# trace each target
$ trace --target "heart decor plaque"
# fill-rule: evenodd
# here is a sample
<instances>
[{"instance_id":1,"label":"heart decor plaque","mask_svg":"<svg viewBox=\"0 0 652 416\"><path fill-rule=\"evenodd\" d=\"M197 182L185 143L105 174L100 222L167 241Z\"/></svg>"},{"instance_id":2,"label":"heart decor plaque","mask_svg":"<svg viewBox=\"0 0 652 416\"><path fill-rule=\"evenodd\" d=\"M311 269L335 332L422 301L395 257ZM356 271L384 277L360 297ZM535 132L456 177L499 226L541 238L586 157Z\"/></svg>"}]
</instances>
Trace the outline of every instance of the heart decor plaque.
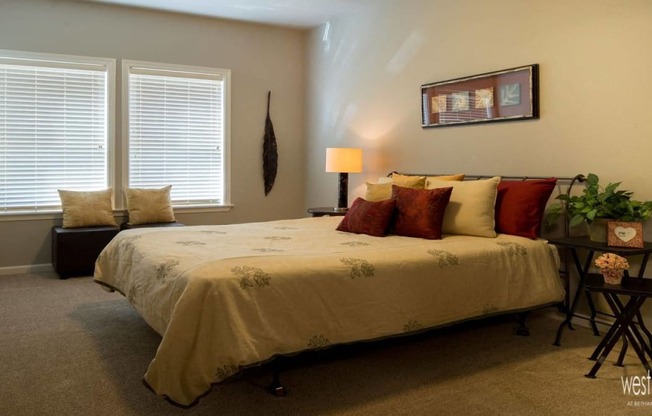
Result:
<instances>
[{"instance_id":1,"label":"heart decor plaque","mask_svg":"<svg viewBox=\"0 0 652 416\"><path fill-rule=\"evenodd\" d=\"M643 237L642 223L638 222L627 222L609 221L607 224L607 232L608 246L639 248L644 248Z\"/></svg>"}]
</instances>

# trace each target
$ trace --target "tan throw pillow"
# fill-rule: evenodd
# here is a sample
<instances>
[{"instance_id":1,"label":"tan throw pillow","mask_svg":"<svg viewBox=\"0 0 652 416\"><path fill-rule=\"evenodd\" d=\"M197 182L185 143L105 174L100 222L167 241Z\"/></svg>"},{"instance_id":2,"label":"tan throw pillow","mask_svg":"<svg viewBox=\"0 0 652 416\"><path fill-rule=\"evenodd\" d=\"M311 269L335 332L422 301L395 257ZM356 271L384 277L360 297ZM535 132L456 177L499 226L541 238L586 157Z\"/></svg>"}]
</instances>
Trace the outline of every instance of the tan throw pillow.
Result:
<instances>
[{"instance_id":1,"label":"tan throw pillow","mask_svg":"<svg viewBox=\"0 0 652 416\"><path fill-rule=\"evenodd\" d=\"M428 189L454 187L445 213L442 231L445 234L458 234L488 237L496 237L495 226L495 204L497 193L497 187L501 177L495 177L484 180L462 181L464 182L453 181L431 180Z\"/></svg>"},{"instance_id":2,"label":"tan throw pillow","mask_svg":"<svg viewBox=\"0 0 652 416\"><path fill-rule=\"evenodd\" d=\"M424 189L426 181L426 176L410 175L404 175L397 173L393 173L391 177L392 183L396 185L413 189Z\"/></svg>"},{"instance_id":3,"label":"tan throw pillow","mask_svg":"<svg viewBox=\"0 0 652 416\"><path fill-rule=\"evenodd\" d=\"M141 224L162 223L174 222L175 218L171 203L170 194L171 186L167 186L159 189L127 188L125 192L127 200L127 206L129 218L129 223L135 225Z\"/></svg>"},{"instance_id":4,"label":"tan throw pillow","mask_svg":"<svg viewBox=\"0 0 652 416\"><path fill-rule=\"evenodd\" d=\"M98 226L117 226L112 210L112 189L98 191L80 191L58 190L61 201L63 216L63 228L74 228Z\"/></svg>"},{"instance_id":5,"label":"tan throw pillow","mask_svg":"<svg viewBox=\"0 0 652 416\"><path fill-rule=\"evenodd\" d=\"M383 183L374 183L366 182L367 189L364 200L375 202L390 199L392 198L392 184L399 186L414 189L423 189L425 185L425 176L409 176L397 174L393 174L391 180L391 181Z\"/></svg>"},{"instance_id":6,"label":"tan throw pillow","mask_svg":"<svg viewBox=\"0 0 652 416\"><path fill-rule=\"evenodd\" d=\"M465 174L454 174L456 175L451 175L431 176L427 176L426 179L426 183L425 188L428 189L429 183L433 180L457 181L463 181L465 178Z\"/></svg>"}]
</instances>

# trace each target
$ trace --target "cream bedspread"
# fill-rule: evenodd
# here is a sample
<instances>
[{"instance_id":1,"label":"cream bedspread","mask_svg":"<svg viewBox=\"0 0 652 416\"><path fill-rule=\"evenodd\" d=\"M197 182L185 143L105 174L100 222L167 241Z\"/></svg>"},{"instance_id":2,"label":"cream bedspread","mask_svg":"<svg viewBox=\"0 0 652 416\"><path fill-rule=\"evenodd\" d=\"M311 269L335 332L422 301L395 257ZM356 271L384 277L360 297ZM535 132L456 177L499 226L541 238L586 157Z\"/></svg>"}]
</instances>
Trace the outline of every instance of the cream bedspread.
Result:
<instances>
[{"instance_id":1,"label":"cream bedspread","mask_svg":"<svg viewBox=\"0 0 652 416\"><path fill-rule=\"evenodd\" d=\"M381 238L334 231L341 218L324 217L235 225L137 229L120 232L97 259L95 281L123 293L142 316L163 337L144 379L156 393L184 405L190 404L217 382L239 371L241 367L261 362L277 355L411 332L464 319L547 304L562 300L564 292L558 273L557 250L544 241L504 235L493 238L446 236L441 241L393 236Z\"/></svg>"}]
</instances>

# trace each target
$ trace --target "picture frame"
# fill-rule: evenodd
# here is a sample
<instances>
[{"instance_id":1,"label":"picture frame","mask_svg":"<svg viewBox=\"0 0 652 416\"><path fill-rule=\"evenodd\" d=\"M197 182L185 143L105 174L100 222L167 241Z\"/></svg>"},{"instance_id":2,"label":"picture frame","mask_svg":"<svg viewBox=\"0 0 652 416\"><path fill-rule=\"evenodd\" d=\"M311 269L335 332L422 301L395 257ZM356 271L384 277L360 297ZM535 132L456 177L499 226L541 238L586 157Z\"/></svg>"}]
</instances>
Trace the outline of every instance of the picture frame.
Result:
<instances>
[{"instance_id":1,"label":"picture frame","mask_svg":"<svg viewBox=\"0 0 652 416\"><path fill-rule=\"evenodd\" d=\"M641 222L631 222L609 221L607 223L607 246L637 248L644 248L643 233L643 226Z\"/></svg>"},{"instance_id":2,"label":"picture frame","mask_svg":"<svg viewBox=\"0 0 652 416\"><path fill-rule=\"evenodd\" d=\"M539 118L539 67L537 63L529 65L421 85L422 123L422 128L453 126L484 123L522 120Z\"/></svg>"}]
</instances>

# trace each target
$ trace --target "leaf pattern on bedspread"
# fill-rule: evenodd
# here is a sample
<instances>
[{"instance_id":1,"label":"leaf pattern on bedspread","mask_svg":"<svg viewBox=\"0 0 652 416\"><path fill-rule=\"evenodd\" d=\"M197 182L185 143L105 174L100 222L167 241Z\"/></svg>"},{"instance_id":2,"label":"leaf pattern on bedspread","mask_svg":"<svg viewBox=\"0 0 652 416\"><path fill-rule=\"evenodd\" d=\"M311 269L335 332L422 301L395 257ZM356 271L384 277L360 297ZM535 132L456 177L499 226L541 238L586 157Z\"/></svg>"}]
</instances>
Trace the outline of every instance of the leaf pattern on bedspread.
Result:
<instances>
[{"instance_id":1,"label":"leaf pattern on bedspread","mask_svg":"<svg viewBox=\"0 0 652 416\"><path fill-rule=\"evenodd\" d=\"M178 241L175 243L186 247L191 246L203 246L207 244L204 242L203 242L191 240L187 241Z\"/></svg>"},{"instance_id":2,"label":"leaf pattern on bedspread","mask_svg":"<svg viewBox=\"0 0 652 416\"><path fill-rule=\"evenodd\" d=\"M181 263L177 260L169 260L155 267L155 275L156 279L160 281L165 279L176 266Z\"/></svg>"},{"instance_id":3,"label":"leaf pattern on bedspread","mask_svg":"<svg viewBox=\"0 0 652 416\"><path fill-rule=\"evenodd\" d=\"M131 236L125 237L119 242L123 245L126 250L133 250L133 244L134 242L142 237L142 235L135 235Z\"/></svg>"},{"instance_id":4,"label":"leaf pattern on bedspread","mask_svg":"<svg viewBox=\"0 0 652 416\"><path fill-rule=\"evenodd\" d=\"M219 380L222 380L238 372L239 372L238 366L226 364L222 366L217 368L216 374Z\"/></svg>"},{"instance_id":5,"label":"leaf pattern on bedspread","mask_svg":"<svg viewBox=\"0 0 652 416\"><path fill-rule=\"evenodd\" d=\"M263 253L280 252L284 252L285 250L280 249L268 248L254 248L253 251L257 251Z\"/></svg>"},{"instance_id":6,"label":"leaf pattern on bedspread","mask_svg":"<svg viewBox=\"0 0 652 416\"><path fill-rule=\"evenodd\" d=\"M513 242L497 242L497 244L503 247L507 251L508 255L512 257L523 256L527 256L527 248L519 243Z\"/></svg>"},{"instance_id":7,"label":"leaf pattern on bedspread","mask_svg":"<svg viewBox=\"0 0 652 416\"><path fill-rule=\"evenodd\" d=\"M290 240L292 239L291 237L283 236L268 236L263 238L269 240L274 241Z\"/></svg>"},{"instance_id":8,"label":"leaf pattern on bedspread","mask_svg":"<svg viewBox=\"0 0 652 416\"><path fill-rule=\"evenodd\" d=\"M438 262L439 267L443 269L443 268L451 266L458 266L460 265L458 256L455 255L450 252L443 250L436 250L432 249L427 252L434 257Z\"/></svg>"},{"instance_id":9,"label":"leaf pattern on bedspread","mask_svg":"<svg viewBox=\"0 0 652 416\"><path fill-rule=\"evenodd\" d=\"M260 287L269 286L270 284L271 276L263 271L262 269L255 267L243 266L232 267L231 272L237 276L240 276L240 287L243 289L256 286Z\"/></svg>"},{"instance_id":10,"label":"leaf pattern on bedspread","mask_svg":"<svg viewBox=\"0 0 652 416\"><path fill-rule=\"evenodd\" d=\"M343 242L339 244L344 245L352 247L369 246L370 244L370 243L355 241L350 241L346 242Z\"/></svg>"},{"instance_id":11,"label":"leaf pattern on bedspread","mask_svg":"<svg viewBox=\"0 0 652 416\"><path fill-rule=\"evenodd\" d=\"M296 230L300 229L296 227L282 226L276 226L278 227L274 227L274 229L283 230Z\"/></svg>"},{"instance_id":12,"label":"leaf pattern on bedspread","mask_svg":"<svg viewBox=\"0 0 652 416\"><path fill-rule=\"evenodd\" d=\"M223 231L211 230L201 230L200 233L207 234L217 234L222 235L227 234L227 233Z\"/></svg>"},{"instance_id":13,"label":"leaf pattern on bedspread","mask_svg":"<svg viewBox=\"0 0 652 416\"><path fill-rule=\"evenodd\" d=\"M403 330L405 332L412 332L417 331L423 329L423 325L418 322L419 321L414 320L410 320L404 325Z\"/></svg>"},{"instance_id":14,"label":"leaf pattern on bedspread","mask_svg":"<svg viewBox=\"0 0 652 416\"><path fill-rule=\"evenodd\" d=\"M354 258L346 257L348 258L341 258L340 261L351 268L351 280L359 277L370 277L374 276L375 267L367 261L362 259Z\"/></svg>"},{"instance_id":15,"label":"leaf pattern on bedspread","mask_svg":"<svg viewBox=\"0 0 652 416\"><path fill-rule=\"evenodd\" d=\"M326 338L322 335L315 335L308 341L307 346L311 348L318 348L326 346L331 344L331 342Z\"/></svg>"}]
</instances>

